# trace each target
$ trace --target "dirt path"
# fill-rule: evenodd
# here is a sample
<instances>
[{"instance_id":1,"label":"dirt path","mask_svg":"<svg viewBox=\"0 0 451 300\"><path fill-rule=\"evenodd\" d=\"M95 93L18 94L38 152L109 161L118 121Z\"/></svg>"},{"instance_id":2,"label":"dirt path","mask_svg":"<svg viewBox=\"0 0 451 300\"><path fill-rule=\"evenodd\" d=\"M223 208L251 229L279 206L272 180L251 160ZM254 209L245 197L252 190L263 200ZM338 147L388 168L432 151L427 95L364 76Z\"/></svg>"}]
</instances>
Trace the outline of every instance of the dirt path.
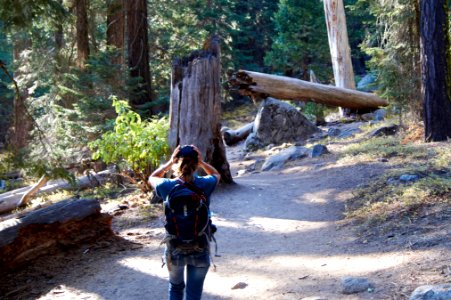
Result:
<instances>
[{"instance_id":1,"label":"dirt path","mask_svg":"<svg viewBox=\"0 0 451 300\"><path fill-rule=\"evenodd\" d=\"M216 273L212 269L207 276L203 299L403 299L419 284L434 280L435 273L428 269L422 269L430 263L441 259L449 253L439 248L417 251L358 241L349 226L340 226L343 217L344 201L350 197L353 188L381 174L384 168L381 164L363 165L338 165L333 154L324 158L301 161L279 172L269 172L250 174L236 178L236 186L219 186L212 199L214 222L219 228L217 235L220 257L215 257ZM147 224L124 230L121 235L141 244L145 247L110 248L107 243L103 249L85 249L77 262L71 261L57 273L38 279L42 286L35 292L35 299L165 299L167 287L167 270L161 267L162 248L159 244L162 233L160 221L152 223L150 230ZM375 282L375 291L351 295L341 294L341 279L346 276L364 276ZM238 159L239 153L231 153L232 169L236 171L252 161L243 162ZM241 288L231 289L238 284ZM27 295L33 295L33 288Z\"/></svg>"}]
</instances>

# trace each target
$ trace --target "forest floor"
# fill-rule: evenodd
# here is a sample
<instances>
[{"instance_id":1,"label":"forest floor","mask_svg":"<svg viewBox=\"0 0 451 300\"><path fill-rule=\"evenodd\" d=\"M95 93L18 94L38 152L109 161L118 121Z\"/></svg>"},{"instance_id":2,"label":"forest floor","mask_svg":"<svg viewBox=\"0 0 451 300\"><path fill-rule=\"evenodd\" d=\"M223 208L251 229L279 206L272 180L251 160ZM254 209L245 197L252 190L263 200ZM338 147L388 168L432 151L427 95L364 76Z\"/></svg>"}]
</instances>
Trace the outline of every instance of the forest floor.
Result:
<instances>
[{"instance_id":1,"label":"forest floor","mask_svg":"<svg viewBox=\"0 0 451 300\"><path fill-rule=\"evenodd\" d=\"M394 166L395 162L373 159L363 162L339 159L339 153L351 140L332 142L327 145L331 153L320 157L297 160L289 163L280 171L248 172L234 178L236 185L219 185L212 198L213 221L218 227L217 238L220 257L214 257L216 272L212 267L206 278L203 299L406 299L418 285L449 283L451 274L450 214L449 206L435 212L420 213L419 217L406 226L392 226L383 233L377 226L365 225L365 230L344 217L346 203L355 196L355 189L379 178ZM135 194L119 200L130 205L129 209L117 213L113 225L119 238L105 240L42 259L22 270L1 279L5 299L166 299L168 272L161 262L163 247L159 245L163 234L161 218L151 216L161 213L156 208L150 213L144 211L141 203L146 200ZM342 293L341 280L348 276L369 278L375 288L358 294L346 295ZM233 174L256 162L256 157L245 157L242 145L227 148Z\"/></svg>"}]
</instances>

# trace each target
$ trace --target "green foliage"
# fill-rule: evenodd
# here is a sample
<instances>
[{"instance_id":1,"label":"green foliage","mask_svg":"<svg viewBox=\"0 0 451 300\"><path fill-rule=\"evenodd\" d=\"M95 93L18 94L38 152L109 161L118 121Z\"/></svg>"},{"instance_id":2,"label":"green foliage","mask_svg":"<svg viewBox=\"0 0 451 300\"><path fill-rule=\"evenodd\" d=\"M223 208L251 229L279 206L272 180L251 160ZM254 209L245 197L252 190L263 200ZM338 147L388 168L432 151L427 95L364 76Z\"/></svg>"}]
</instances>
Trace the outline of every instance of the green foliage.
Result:
<instances>
[{"instance_id":1,"label":"green foliage","mask_svg":"<svg viewBox=\"0 0 451 300\"><path fill-rule=\"evenodd\" d=\"M120 101L113 98L113 105L118 115L115 121L114 130L107 132L99 139L90 143L89 147L96 151L92 154L94 159L101 159L106 163L114 163L120 165L125 174L128 169L131 169L137 178L136 183L138 183L143 191L149 191L150 187L147 183L147 179L153 169L154 169L161 163L161 159L169 153L169 146L167 140L167 134L169 127L167 119L163 117L159 119L155 118L149 121L143 121L139 115L131 110L126 101Z\"/></svg>"},{"instance_id":2,"label":"green foliage","mask_svg":"<svg viewBox=\"0 0 451 300\"><path fill-rule=\"evenodd\" d=\"M322 2L314 0L281 0L277 12L274 16L275 27L277 34L272 45L272 50L265 56L265 62L273 67L273 71L286 75L309 80L309 69L314 70L315 74L322 78L326 78L330 77L332 73L330 55L328 45L327 30L324 17L324 11Z\"/></svg>"},{"instance_id":3,"label":"green foliage","mask_svg":"<svg viewBox=\"0 0 451 300\"><path fill-rule=\"evenodd\" d=\"M391 0L387 1L365 0L359 0L353 8L355 10L368 11L377 19L376 26L372 28L362 46L364 50L371 58L369 65L371 69L376 75L381 96L389 100L390 104L399 112L410 111L416 119L420 120L422 115L421 94L421 83L419 29L419 8L416 0Z\"/></svg>"}]
</instances>

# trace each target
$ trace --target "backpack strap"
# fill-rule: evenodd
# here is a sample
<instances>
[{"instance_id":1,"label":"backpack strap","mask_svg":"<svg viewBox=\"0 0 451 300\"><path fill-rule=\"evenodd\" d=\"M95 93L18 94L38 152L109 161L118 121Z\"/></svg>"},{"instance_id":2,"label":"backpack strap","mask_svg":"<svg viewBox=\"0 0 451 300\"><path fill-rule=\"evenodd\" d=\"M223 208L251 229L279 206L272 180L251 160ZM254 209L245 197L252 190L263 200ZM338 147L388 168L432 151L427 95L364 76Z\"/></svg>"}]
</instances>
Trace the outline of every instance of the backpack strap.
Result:
<instances>
[{"instance_id":1,"label":"backpack strap","mask_svg":"<svg viewBox=\"0 0 451 300\"><path fill-rule=\"evenodd\" d=\"M192 183L190 183L186 182L179 178L178 177L177 182L195 193L200 196L205 203L207 203L207 199L205 193L199 188Z\"/></svg>"}]
</instances>

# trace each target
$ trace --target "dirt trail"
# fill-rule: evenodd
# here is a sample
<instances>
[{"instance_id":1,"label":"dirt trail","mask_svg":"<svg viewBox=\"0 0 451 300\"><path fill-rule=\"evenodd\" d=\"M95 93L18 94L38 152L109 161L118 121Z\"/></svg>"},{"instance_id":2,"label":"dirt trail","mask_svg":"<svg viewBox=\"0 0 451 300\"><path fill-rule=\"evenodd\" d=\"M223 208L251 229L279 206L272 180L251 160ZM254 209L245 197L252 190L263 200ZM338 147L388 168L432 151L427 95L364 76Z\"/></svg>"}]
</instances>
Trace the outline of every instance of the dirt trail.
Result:
<instances>
[{"instance_id":1,"label":"dirt trail","mask_svg":"<svg viewBox=\"0 0 451 300\"><path fill-rule=\"evenodd\" d=\"M294 164L279 172L254 173L235 178L236 185L218 187L213 196L211 207L214 214L214 222L219 228L217 236L220 257L215 257L216 271L211 270L206 279L203 299L403 299L418 284L428 280L427 271L421 273L418 269L444 254L442 250L412 251L359 242L347 226L340 226L343 218L344 201L350 197L352 189L382 173L384 168L381 164L340 166L332 154L322 158L306 160ZM144 247L126 247L120 251L107 248L83 252L81 263L70 262L65 269L47 279L40 279L47 288L36 292L35 299L165 299L167 287L167 270L161 267L162 248L159 244L162 233L160 221L153 223L151 230L145 225L126 230L122 235L144 244ZM375 291L352 295L341 294L340 280L346 276L364 276L375 282ZM239 150L229 154L234 172L248 162L239 161ZM241 288L231 289L240 282Z\"/></svg>"}]
</instances>

